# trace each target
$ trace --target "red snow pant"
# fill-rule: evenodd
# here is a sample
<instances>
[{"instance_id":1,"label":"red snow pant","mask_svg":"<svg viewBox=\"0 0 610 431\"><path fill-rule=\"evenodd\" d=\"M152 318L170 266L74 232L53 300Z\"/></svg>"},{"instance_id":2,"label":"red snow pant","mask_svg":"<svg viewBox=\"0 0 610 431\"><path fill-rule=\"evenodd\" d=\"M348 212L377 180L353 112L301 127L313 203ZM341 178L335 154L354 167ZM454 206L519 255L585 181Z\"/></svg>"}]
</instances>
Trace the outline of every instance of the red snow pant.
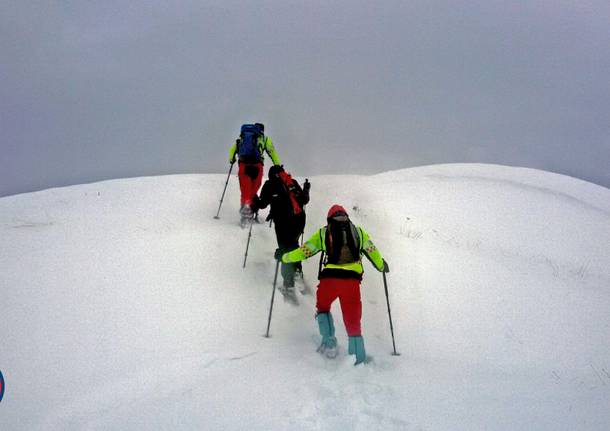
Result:
<instances>
[{"instance_id":1,"label":"red snow pant","mask_svg":"<svg viewBox=\"0 0 610 431\"><path fill-rule=\"evenodd\" d=\"M246 205L251 205L254 197L257 193L262 183L263 169L263 163L259 162L254 163L240 162L239 163L239 170L238 174L241 193L241 206Z\"/></svg>"},{"instance_id":2,"label":"red snow pant","mask_svg":"<svg viewBox=\"0 0 610 431\"><path fill-rule=\"evenodd\" d=\"M362 306L360 292L360 280L356 279L322 278L318 286L316 297L316 307L318 313L323 313L330 312L332 302L336 299L339 298L343 319L348 336L361 336L361 322Z\"/></svg>"}]
</instances>

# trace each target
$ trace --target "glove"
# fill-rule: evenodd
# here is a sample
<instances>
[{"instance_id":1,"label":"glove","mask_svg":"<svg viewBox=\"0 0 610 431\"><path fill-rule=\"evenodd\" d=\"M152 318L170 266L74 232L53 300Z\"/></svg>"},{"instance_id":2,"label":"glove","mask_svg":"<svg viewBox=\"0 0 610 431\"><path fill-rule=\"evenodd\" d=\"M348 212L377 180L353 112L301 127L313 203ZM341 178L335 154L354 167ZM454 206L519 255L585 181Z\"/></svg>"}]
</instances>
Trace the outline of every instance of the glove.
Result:
<instances>
[{"instance_id":1,"label":"glove","mask_svg":"<svg viewBox=\"0 0 610 431\"><path fill-rule=\"evenodd\" d=\"M382 272L387 273L389 273L390 272L388 262L387 264L387 260L386 262L384 258L383 261L384 266Z\"/></svg>"},{"instance_id":2,"label":"glove","mask_svg":"<svg viewBox=\"0 0 610 431\"><path fill-rule=\"evenodd\" d=\"M234 153L232 158L230 160L229 158L229 162L232 166L235 162L236 158L236 154ZM240 139L236 139L236 143L235 144L237 150L239 147Z\"/></svg>"},{"instance_id":3,"label":"glove","mask_svg":"<svg viewBox=\"0 0 610 431\"><path fill-rule=\"evenodd\" d=\"M304 185L303 189L306 193L307 192L310 190L311 184L308 180L309 179L306 179Z\"/></svg>"},{"instance_id":4,"label":"glove","mask_svg":"<svg viewBox=\"0 0 610 431\"><path fill-rule=\"evenodd\" d=\"M278 248L275 251L274 258L277 260L281 261L284 253L283 253L282 249Z\"/></svg>"}]
</instances>

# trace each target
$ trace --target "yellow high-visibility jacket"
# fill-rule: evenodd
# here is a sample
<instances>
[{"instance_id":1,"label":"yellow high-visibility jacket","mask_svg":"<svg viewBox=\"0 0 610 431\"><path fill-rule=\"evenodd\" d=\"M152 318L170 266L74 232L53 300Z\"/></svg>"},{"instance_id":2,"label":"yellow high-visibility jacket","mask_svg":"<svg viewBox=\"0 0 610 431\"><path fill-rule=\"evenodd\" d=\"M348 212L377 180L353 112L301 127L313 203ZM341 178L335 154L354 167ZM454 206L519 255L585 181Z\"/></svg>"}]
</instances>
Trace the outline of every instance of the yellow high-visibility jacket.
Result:
<instances>
[{"instance_id":1,"label":"yellow high-visibility jacket","mask_svg":"<svg viewBox=\"0 0 610 431\"><path fill-rule=\"evenodd\" d=\"M280 165L281 163L270 137L266 135L258 138L257 142L259 151L261 155L261 162L264 162L263 157L265 151L270 157L274 165ZM234 162L237 154L237 150L239 143L239 138L236 143L231 146L229 152L229 162L232 163Z\"/></svg>"},{"instance_id":2,"label":"yellow high-visibility jacket","mask_svg":"<svg viewBox=\"0 0 610 431\"><path fill-rule=\"evenodd\" d=\"M324 269L329 269L351 271L361 275L364 271L362 264L362 255L365 255L378 271L383 271L384 267L384 261L382 255L373 243L368 233L360 227L356 226L359 238L360 258L358 261L345 264L324 264ZM300 247L290 252L283 254L281 262L288 263L301 261L313 256L321 251L326 252L325 238L327 226L324 226L317 231Z\"/></svg>"}]
</instances>

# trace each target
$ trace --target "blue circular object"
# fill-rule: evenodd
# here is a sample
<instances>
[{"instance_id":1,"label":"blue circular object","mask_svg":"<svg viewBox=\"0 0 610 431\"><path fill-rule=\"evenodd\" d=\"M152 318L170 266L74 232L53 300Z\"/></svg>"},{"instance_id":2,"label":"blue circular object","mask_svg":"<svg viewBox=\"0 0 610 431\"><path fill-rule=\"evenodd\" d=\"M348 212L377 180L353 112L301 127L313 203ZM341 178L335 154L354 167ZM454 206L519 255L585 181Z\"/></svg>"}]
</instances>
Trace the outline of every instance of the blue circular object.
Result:
<instances>
[{"instance_id":1,"label":"blue circular object","mask_svg":"<svg viewBox=\"0 0 610 431\"><path fill-rule=\"evenodd\" d=\"M2 376L2 371L0 371L0 401L2 401L2 397L4 396L4 376Z\"/></svg>"},{"instance_id":2,"label":"blue circular object","mask_svg":"<svg viewBox=\"0 0 610 431\"><path fill-rule=\"evenodd\" d=\"M0 372L0 400L1 402L4 394L5 386L5 385L3 376L1 370Z\"/></svg>"}]
</instances>

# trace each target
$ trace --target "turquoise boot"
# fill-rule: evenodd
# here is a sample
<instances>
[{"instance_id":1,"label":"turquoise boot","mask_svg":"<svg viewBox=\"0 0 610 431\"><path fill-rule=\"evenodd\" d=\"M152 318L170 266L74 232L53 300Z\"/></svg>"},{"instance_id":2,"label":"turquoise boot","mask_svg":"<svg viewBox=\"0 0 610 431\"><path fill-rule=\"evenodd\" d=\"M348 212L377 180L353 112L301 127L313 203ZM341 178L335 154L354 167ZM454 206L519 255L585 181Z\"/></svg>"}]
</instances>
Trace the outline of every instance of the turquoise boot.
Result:
<instances>
[{"instance_id":1,"label":"turquoise boot","mask_svg":"<svg viewBox=\"0 0 610 431\"><path fill-rule=\"evenodd\" d=\"M356 355L356 361L354 365L357 365L366 361L366 354L364 346L363 337L361 336L350 336L348 346L348 353L351 355Z\"/></svg>"},{"instance_id":2,"label":"turquoise boot","mask_svg":"<svg viewBox=\"0 0 610 431\"><path fill-rule=\"evenodd\" d=\"M318 313L316 316L316 320L318 321L319 329L322 339L321 344L317 350L318 352L323 353L328 357L333 358L337 356L337 341L336 341L334 324L332 316L330 312L326 313Z\"/></svg>"}]
</instances>

